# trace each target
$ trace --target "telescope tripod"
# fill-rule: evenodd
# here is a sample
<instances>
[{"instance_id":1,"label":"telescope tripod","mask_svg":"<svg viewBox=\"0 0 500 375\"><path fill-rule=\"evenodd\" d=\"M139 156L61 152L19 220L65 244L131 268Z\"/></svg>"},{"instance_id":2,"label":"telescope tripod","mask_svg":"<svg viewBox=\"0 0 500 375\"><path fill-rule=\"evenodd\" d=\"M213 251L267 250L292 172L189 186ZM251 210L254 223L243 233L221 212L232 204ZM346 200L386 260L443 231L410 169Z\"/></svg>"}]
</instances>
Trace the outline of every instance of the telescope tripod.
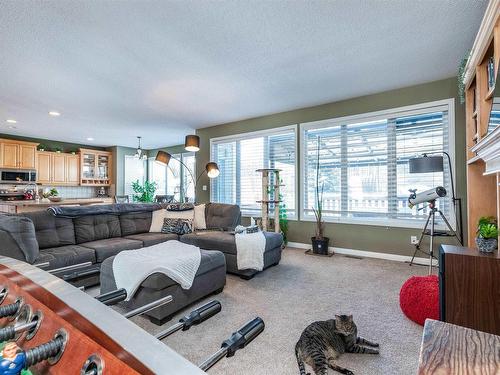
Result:
<instances>
[{"instance_id":1,"label":"telescope tripod","mask_svg":"<svg viewBox=\"0 0 500 375\"><path fill-rule=\"evenodd\" d=\"M461 241L457 234L453 229L443 213L436 206L436 201L433 200L429 202L430 211L426 222L421 234L418 242L415 246L415 250L409 265L413 265L415 257L418 251L419 251L429 256L429 264L428 275L432 274L433 260L438 258L434 256L433 246L434 244L434 237L439 236L454 236L460 244ZM449 230L450 234L448 232L438 231L435 230L435 219L436 213L438 213L446 225ZM420 249L421 244L425 235L429 235L430 239L429 252ZM430 230L428 228L430 223Z\"/></svg>"}]
</instances>

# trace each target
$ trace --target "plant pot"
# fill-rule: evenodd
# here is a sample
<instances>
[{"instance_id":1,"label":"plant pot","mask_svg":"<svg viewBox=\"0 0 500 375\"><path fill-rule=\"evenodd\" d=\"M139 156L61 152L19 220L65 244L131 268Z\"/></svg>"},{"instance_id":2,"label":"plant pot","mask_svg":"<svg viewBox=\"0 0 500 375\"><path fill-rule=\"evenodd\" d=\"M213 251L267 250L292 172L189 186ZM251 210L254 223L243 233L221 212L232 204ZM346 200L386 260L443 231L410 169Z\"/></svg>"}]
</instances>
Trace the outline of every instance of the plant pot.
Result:
<instances>
[{"instance_id":1,"label":"plant pot","mask_svg":"<svg viewBox=\"0 0 500 375\"><path fill-rule=\"evenodd\" d=\"M498 248L498 242L497 238L492 238L484 239L486 238L477 237L476 239L476 243L478 247L481 252L491 253Z\"/></svg>"},{"instance_id":2,"label":"plant pot","mask_svg":"<svg viewBox=\"0 0 500 375\"><path fill-rule=\"evenodd\" d=\"M329 238L328 237L324 237L321 239L317 239L316 237L312 237L311 239L312 245L312 251L314 254L327 255L328 253Z\"/></svg>"}]
</instances>

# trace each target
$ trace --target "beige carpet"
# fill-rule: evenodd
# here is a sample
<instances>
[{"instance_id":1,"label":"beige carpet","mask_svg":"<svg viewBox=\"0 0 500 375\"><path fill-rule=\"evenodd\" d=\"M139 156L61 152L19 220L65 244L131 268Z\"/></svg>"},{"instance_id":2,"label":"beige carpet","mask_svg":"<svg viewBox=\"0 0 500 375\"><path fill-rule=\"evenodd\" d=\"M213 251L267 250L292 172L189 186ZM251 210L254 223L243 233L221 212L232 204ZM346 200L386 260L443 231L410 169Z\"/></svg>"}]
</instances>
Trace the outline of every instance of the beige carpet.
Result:
<instances>
[{"instance_id":1,"label":"beige carpet","mask_svg":"<svg viewBox=\"0 0 500 375\"><path fill-rule=\"evenodd\" d=\"M330 259L306 255L301 249L285 249L280 265L265 271L248 282L229 274L226 287L223 293L205 300L179 313L173 321L166 324L163 329L199 304L215 298L222 303L223 311L204 323L186 332L178 332L163 341L195 364L199 364L205 358L219 348L220 344L233 331L252 318L258 316L262 317L266 324L266 330L245 349L240 351L232 358L222 360L208 372L213 375L282 375L299 373L294 355L294 346L302 331L310 322L332 318L336 313L353 314L360 335L381 343L381 355L344 354L339 360L339 364L352 370L356 374L388 374L408 375L416 373L422 331L422 327L408 320L400 311L398 295L402 283L413 274L426 274L426 268L419 266L411 267L403 263L365 258L357 259L336 255ZM141 317L136 317L133 321L151 333L163 330Z\"/></svg>"}]
</instances>

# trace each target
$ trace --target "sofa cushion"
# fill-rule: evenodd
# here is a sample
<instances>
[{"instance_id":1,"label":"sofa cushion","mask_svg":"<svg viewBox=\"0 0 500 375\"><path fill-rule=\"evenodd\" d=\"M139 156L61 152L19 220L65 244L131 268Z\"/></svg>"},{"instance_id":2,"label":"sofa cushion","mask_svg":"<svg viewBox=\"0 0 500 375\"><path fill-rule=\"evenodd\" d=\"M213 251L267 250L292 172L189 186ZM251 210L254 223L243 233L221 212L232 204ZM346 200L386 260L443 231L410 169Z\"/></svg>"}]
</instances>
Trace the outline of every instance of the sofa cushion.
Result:
<instances>
[{"instance_id":1,"label":"sofa cushion","mask_svg":"<svg viewBox=\"0 0 500 375\"><path fill-rule=\"evenodd\" d=\"M39 246L37 242L34 224L30 218L21 216L1 214L0 217L0 255L9 257L30 263L33 263L39 255Z\"/></svg>"},{"instance_id":2,"label":"sofa cushion","mask_svg":"<svg viewBox=\"0 0 500 375\"><path fill-rule=\"evenodd\" d=\"M198 277L219 267L225 267L225 257L221 252L215 251L201 250L201 261L195 277ZM156 290L161 290L177 284L174 280L162 273L154 273L147 278L140 286ZM114 258L112 259L107 259L102 263L101 270L101 280L104 278L110 278L114 279L112 266Z\"/></svg>"},{"instance_id":3,"label":"sofa cushion","mask_svg":"<svg viewBox=\"0 0 500 375\"><path fill-rule=\"evenodd\" d=\"M237 254L235 239L235 235L229 232L213 231L199 231L193 233L184 235L179 238L181 242L194 245L206 250L218 250L224 253ZM280 233L268 232L264 232L264 236L266 237L266 245L265 250L266 252L282 245L283 239L282 235Z\"/></svg>"},{"instance_id":4,"label":"sofa cushion","mask_svg":"<svg viewBox=\"0 0 500 375\"><path fill-rule=\"evenodd\" d=\"M59 247L42 249L35 263L42 263L49 262L50 265L48 269L53 269L89 262L96 263L96 257L93 249L88 248L78 245L68 245Z\"/></svg>"},{"instance_id":5,"label":"sofa cushion","mask_svg":"<svg viewBox=\"0 0 500 375\"><path fill-rule=\"evenodd\" d=\"M184 243L193 245L208 250L218 250L225 253L229 253L236 254L236 249L235 238L234 234L228 232L216 231L199 231L193 233L182 235L179 240Z\"/></svg>"},{"instance_id":6,"label":"sofa cushion","mask_svg":"<svg viewBox=\"0 0 500 375\"><path fill-rule=\"evenodd\" d=\"M113 256L124 250L131 250L141 248L144 244L140 241L124 238L109 238L80 244L83 246L94 250L96 255L97 262L101 262L108 257Z\"/></svg>"},{"instance_id":7,"label":"sofa cushion","mask_svg":"<svg viewBox=\"0 0 500 375\"><path fill-rule=\"evenodd\" d=\"M206 213L205 217L206 223L206 228L211 229L233 229L240 224L241 220L241 214L240 209L238 205L223 204L217 203L210 203L206 205Z\"/></svg>"},{"instance_id":8,"label":"sofa cushion","mask_svg":"<svg viewBox=\"0 0 500 375\"><path fill-rule=\"evenodd\" d=\"M117 215L105 215L91 215L79 217L73 219L75 230L76 243L79 244L104 239L119 237L121 237L120 219Z\"/></svg>"},{"instance_id":9,"label":"sofa cushion","mask_svg":"<svg viewBox=\"0 0 500 375\"><path fill-rule=\"evenodd\" d=\"M130 213L126 213L119 216L121 231L121 235L123 237L140 233L145 233L149 231L151 225L152 217L152 212L134 212Z\"/></svg>"},{"instance_id":10,"label":"sofa cushion","mask_svg":"<svg viewBox=\"0 0 500 375\"><path fill-rule=\"evenodd\" d=\"M75 244L75 229L72 220L67 218L55 217L47 211L33 211L35 212L24 213L20 215L30 218L33 222L38 243L40 249L50 248L55 247Z\"/></svg>"},{"instance_id":11,"label":"sofa cushion","mask_svg":"<svg viewBox=\"0 0 500 375\"><path fill-rule=\"evenodd\" d=\"M178 235L170 233L141 233L124 237L132 240L142 241L144 247L152 246L170 240L178 240Z\"/></svg>"}]
</instances>

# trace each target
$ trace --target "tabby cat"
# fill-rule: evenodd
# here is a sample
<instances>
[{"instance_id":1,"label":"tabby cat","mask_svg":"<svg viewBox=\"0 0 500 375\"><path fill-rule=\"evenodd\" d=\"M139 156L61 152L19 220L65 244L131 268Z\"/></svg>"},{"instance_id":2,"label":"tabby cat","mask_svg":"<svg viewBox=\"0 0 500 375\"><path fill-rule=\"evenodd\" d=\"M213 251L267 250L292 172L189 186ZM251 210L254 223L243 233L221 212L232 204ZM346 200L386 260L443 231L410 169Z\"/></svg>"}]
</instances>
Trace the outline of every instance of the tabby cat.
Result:
<instances>
[{"instance_id":1,"label":"tabby cat","mask_svg":"<svg viewBox=\"0 0 500 375\"><path fill-rule=\"evenodd\" d=\"M312 367L316 375L327 375L328 367L340 373L348 375L353 375L353 372L334 363L335 359L345 352L356 353L379 354L378 349L369 348L361 345L375 347L379 347L378 343L371 342L361 337L357 337L357 328L353 320L352 315L335 315L335 319L324 321L318 321L311 324L303 331L295 347L295 353L301 375L307 375L305 369L305 362Z\"/></svg>"}]
</instances>

